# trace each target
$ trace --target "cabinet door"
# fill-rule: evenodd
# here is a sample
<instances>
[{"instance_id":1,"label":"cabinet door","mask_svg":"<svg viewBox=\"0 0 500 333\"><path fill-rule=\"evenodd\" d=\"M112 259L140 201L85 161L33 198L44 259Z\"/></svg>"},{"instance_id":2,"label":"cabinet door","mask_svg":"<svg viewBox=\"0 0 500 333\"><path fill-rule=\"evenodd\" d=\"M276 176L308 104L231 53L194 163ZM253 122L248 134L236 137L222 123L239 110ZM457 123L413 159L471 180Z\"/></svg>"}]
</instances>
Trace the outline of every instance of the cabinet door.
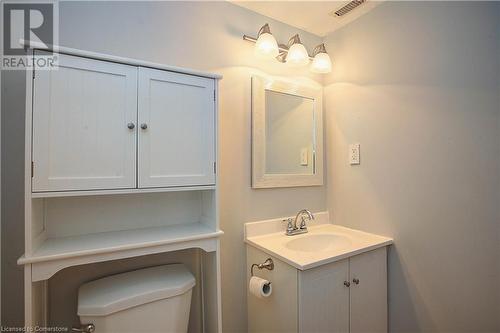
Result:
<instances>
[{"instance_id":1,"label":"cabinet door","mask_svg":"<svg viewBox=\"0 0 500 333\"><path fill-rule=\"evenodd\" d=\"M209 185L215 183L214 165L215 149L215 140L214 136L215 122L214 80L195 76L144 68L139 68L139 158L138 162L139 172L139 187L156 187Z\"/></svg>"},{"instance_id":2,"label":"cabinet door","mask_svg":"<svg viewBox=\"0 0 500 333\"><path fill-rule=\"evenodd\" d=\"M298 312L299 320L299 332L309 333L310 332L349 332L349 288L343 284L349 280L349 270L348 259L299 272L299 308Z\"/></svg>"},{"instance_id":3,"label":"cabinet door","mask_svg":"<svg viewBox=\"0 0 500 333\"><path fill-rule=\"evenodd\" d=\"M135 187L136 143L136 129L128 129L129 122L135 126L137 117L137 67L60 54L58 69L37 71L33 83L33 152L34 172L32 186L33 192L50 191L110 189Z\"/></svg>"},{"instance_id":4,"label":"cabinet door","mask_svg":"<svg viewBox=\"0 0 500 333\"><path fill-rule=\"evenodd\" d=\"M387 332L387 322L388 318L387 309L387 262L386 247L355 256L350 259L350 275L351 279L350 296L350 333L373 332Z\"/></svg>"}]
</instances>

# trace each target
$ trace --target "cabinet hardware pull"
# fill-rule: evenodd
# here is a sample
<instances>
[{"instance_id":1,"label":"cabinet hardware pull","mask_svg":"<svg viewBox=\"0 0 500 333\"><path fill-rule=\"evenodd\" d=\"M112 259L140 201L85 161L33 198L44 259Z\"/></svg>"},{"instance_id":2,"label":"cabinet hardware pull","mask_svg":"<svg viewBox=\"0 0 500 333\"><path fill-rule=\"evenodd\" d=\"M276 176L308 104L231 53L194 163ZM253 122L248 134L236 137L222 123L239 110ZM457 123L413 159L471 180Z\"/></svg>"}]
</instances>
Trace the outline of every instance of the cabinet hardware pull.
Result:
<instances>
[{"instance_id":1,"label":"cabinet hardware pull","mask_svg":"<svg viewBox=\"0 0 500 333\"><path fill-rule=\"evenodd\" d=\"M131 122L127 124L128 129L134 129L135 128L135 124Z\"/></svg>"},{"instance_id":2,"label":"cabinet hardware pull","mask_svg":"<svg viewBox=\"0 0 500 333\"><path fill-rule=\"evenodd\" d=\"M360 279L354 278L353 281L354 284L358 285L360 281L358 280Z\"/></svg>"},{"instance_id":3,"label":"cabinet hardware pull","mask_svg":"<svg viewBox=\"0 0 500 333\"><path fill-rule=\"evenodd\" d=\"M350 287L350 282L348 281L344 281L344 285L347 287Z\"/></svg>"},{"instance_id":4,"label":"cabinet hardware pull","mask_svg":"<svg viewBox=\"0 0 500 333\"><path fill-rule=\"evenodd\" d=\"M141 127L141 129L145 130L149 127L148 126L146 123L142 123L140 127Z\"/></svg>"}]
</instances>

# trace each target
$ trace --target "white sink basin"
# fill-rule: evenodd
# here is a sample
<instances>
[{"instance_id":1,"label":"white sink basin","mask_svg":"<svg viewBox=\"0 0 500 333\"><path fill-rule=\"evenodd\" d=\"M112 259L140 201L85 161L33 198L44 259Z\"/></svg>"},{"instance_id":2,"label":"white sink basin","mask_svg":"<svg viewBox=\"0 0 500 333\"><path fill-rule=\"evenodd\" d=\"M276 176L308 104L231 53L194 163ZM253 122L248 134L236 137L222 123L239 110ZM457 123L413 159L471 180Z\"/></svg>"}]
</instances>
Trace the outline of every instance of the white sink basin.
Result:
<instances>
[{"instance_id":1,"label":"white sink basin","mask_svg":"<svg viewBox=\"0 0 500 333\"><path fill-rule=\"evenodd\" d=\"M312 234L310 235L298 236L299 238L292 239L285 243L285 247L289 249L294 251L315 252L322 251L339 250L347 248L351 245L351 241L346 237L341 235L327 234ZM294 237L293 235L288 237Z\"/></svg>"},{"instance_id":2,"label":"white sink basin","mask_svg":"<svg viewBox=\"0 0 500 333\"><path fill-rule=\"evenodd\" d=\"M316 220L308 222L308 233L291 236L285 235L286 225L282 222L283 218L249 223L245 224L245 241L249 245L257 248L273 257L281 260L300 270L310 269L328 263L340 260L387 245L392 244L392 239L336 225L329 223L328 213L315 213Z\"/></svg>"}]
</instances>

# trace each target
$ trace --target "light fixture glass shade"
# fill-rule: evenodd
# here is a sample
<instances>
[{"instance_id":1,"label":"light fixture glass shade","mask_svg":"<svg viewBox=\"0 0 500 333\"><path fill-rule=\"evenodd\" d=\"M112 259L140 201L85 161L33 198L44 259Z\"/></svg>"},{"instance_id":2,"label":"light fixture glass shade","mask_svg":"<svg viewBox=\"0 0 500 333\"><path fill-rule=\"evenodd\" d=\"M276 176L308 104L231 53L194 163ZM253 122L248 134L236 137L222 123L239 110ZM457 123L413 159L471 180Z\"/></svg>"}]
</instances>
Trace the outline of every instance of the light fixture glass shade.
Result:
<instances>
[{"instance_id":1,"label":"light fixture glass shade","mask_svg":"<svg viewBox=\"0 0 500 333\"><path fill-rule=\"evenodd\" d=\"M291 66L297 67L300 66L304 66L308 64L309 62L309 56L306 49L303 44L299 43L294 43L296 44L291 45L288 51L288 53L286 57L286 63Z\"/></svg>"},{"instance_id":2,"label":"light fixture glass shade","mask_svg":"<svg viewBox=\"0 0 500 333\"><path fill-rule=\"evenodd\" d=\"M263 33L259 35L259 36L256 42L255 48L255 52L257 56L264 58L275 58L279 53L278 45L276 40L272 34L268 33Z\"/></svg>"},{"instance_id":3,"label":"light fixture glass shade","mask_svg":"<svg viewBox=\"0 0 500 333\"><path fill-rule=\"evenodd\" d=\"M315 73L327 73L331 72L332 66L331 60L328 54L323 52L315 55L311 66L311 71Z\"/></svg>"}]
</instances>

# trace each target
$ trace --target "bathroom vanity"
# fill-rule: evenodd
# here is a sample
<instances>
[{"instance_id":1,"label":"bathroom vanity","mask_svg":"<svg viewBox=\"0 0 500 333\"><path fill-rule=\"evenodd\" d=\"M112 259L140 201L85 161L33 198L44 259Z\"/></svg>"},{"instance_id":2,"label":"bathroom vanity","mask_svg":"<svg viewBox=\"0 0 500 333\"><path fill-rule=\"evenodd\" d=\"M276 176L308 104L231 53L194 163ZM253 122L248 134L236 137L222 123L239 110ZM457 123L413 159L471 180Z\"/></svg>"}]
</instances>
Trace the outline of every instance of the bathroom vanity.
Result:
<instances>
[{"instance_id":1,"label":"bathroom vanity","mask_svg":"<svg viewBox=\"0 0 500 333\"><path fill-rule=\"evenodd\" d=\"M392 239L347 228L329 223L328 213L315 213L315 220L308 222L308 233L292 236L285 235L286 221L279 219L249 223L245 224L245 241L247 245L247 257L248 279L250 279L250 266L254 263L262 263L269 257L273 260L274 266L272 270L261 269L253 273L271 282L273 292L269 297L260 298L248 293L248 332L274 331L288 332L387 332L387 247L392 243Z\"/></svg>"},{"instance_id":2,"label":"bathroom vanity","mask_svg":"<svg viewBox=\"0 0 500 333\"><path fill-rule=\"evenodd\" d=\"M219 237L223 232L219 229L217 190L217 88L219 75L61 47L53 49L58 59L58 67L53 70L27 69L25 180L25 253L17 262L25 267L25 325L29 327L58 325L50 320L55 310L50 307L51 288L61 288L56 284L48 284L60 272L77 266L101 264L101 269L91 276L92 268L85 270L87 281L100 278L106 263L115 262L114 274L145 267L153 254L155 265L184 261L196 278L190 324L192 331L221 332ZM32 43L30 52L34 59L53 56ZM77 325L75 306L67 324ZM127 266L133 258L141 258L141 266ZM78 274L68 275L78 280ZM72 300L63 300L74 306Z\"/></svg>"}]
</instances>

